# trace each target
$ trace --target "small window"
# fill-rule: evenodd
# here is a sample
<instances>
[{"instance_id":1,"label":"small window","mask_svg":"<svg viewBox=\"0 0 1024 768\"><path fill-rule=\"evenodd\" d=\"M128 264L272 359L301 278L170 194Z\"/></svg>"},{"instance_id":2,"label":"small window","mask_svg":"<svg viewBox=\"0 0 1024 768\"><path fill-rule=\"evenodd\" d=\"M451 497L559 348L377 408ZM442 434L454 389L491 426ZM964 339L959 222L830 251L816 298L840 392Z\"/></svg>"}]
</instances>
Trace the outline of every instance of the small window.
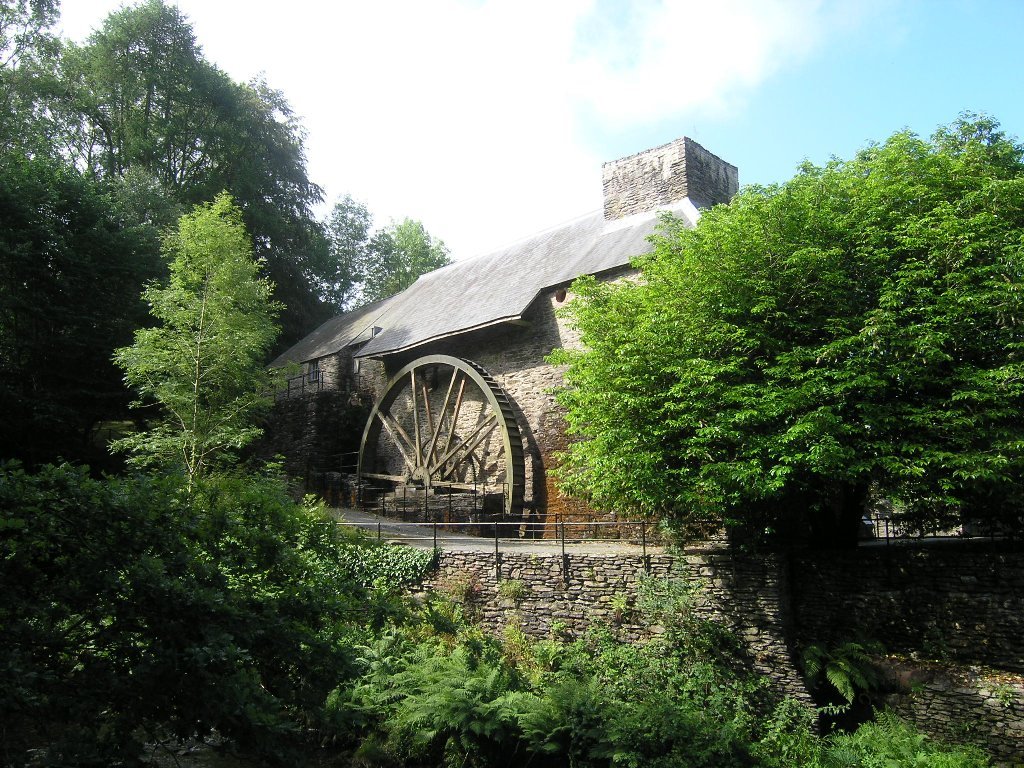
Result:
<instances>
[{"instance_id":1,"label":"small window","mask_svg":"<svg viewBox=\"0 0 1024 768\"><path fill-rule=\"evenodd\" d=\"M312 383L316 382L320 380L320 361L318 360L307 363L307 371L308 381Z\"/></svg>"}]
</instances>

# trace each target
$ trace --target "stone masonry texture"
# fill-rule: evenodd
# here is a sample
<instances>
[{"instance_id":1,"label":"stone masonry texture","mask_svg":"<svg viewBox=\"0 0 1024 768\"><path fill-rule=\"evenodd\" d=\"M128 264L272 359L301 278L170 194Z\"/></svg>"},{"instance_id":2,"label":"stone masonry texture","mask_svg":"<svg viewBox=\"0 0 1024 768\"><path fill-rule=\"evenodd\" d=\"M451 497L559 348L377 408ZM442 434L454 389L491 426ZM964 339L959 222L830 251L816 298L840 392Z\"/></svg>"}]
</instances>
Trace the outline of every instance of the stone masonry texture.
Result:
<instances>
[{"instance_id":1,"label":"stone masonry texture","mask_svg":"<svg viewBox=\"0 0 1024 768\"><path fill-rule=\"evenodd\" d=\"M1024 765L1024 676L1008 675L978 666L954 667L947 665L919 663L895 663L892 669L899 691L888 696L884 704L927 734L940 739L976 744L993 756L995 765L1017 768Z\"/></svg>"},{"instance_id":2,"label":"stone masonry texture","mask_svg":"<svg viewBox=\"0 0 1024 768\"><path fill-rule=\"evenodd\" d=\"M476 586L474 602L482 626L497 634L510 625L518 626L527 636L546 637L556 630L577 637L590 626L601 623L614 629L622 640L635 642L663 630L640 623L632 607L639 581L647 575L679 580L694 590L693 612L700 618L713 620L727 627L743 642L756 671L771 679L780 693L789 695L810 706L811 700L790 655L788 638L789 626L785 570L775 558L753 559L734 558L729 552L711 551L676 555L650 554L646 562L640 554L599 554L535 555L516 553L442 552L436 573L424 585L425 589L443 589L455 579L468 576ZM501 597L500 582L520 581L522 594L515 601Z\"/></svg>"},{"instance_id":3,"label":"stone masonry texture","mask_svg":"<svg viewBox=\"0 0 1024 768\"><path fill-rule=\"evenodd\" d=\"M687 197L698 207L708 207L720 203L727 203L738 190L738 170L688 138L684 138L634 155L603 164L604 216L606 220L615 220L663 206Z\"/></svg>"},{"instance_id":4,"label":"stone masonry texture","mask_svg":"<svg viewBox=\"0 0 1024 768\"><path fill-rule=\"evenodd\" d=\"M922 654L929 658L984 665L1024 673L1024 552L1004 551L999 545L977 546L956 543L947 545L862 547L848 552L809 553L792 558L793 605L800 642L836 643L865 637L880 640L889 652Z\"/></svg>"},{"instance_id":5,"label":"stone masonry texture","mask_svg":"<svg viewBox=\"0 0 1024 768\"><path fill-rule=\"evenodd\" d=\"M949 740L974 743L986 749L1000 766L1024 766L1024 637L1024 554L999 543L925 542L915 546L899 545L862 547L848 552L808 553L791 557L790 568L794 629L799 648L815 642L827 647L853 640L870 639L880 641L885 651L906 660L894 666L900 692L890 695L886 704L926 733Z\"/></svg>"}]
</instances>

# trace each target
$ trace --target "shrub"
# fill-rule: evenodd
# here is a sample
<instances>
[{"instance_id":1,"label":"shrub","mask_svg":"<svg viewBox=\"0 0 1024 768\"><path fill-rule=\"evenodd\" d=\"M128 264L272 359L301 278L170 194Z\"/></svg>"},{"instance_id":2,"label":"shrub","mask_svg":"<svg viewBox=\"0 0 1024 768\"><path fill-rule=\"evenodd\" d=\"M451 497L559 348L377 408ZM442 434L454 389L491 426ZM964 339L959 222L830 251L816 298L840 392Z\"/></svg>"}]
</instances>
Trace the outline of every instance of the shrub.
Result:
<instances>
[{"instance_id":1,"label":"shrub","mask_svg":"<svg viewBox=\"0 0 1024 768\"><path fill-rule=\"evenodd\" d=\"M947 745L930 739L891 713L882 712L877 715L877 722L864 724L853 734L834 734L828 738L824 752L823 765L827 768L872 768L884 766L888 768L913 768L917 766L927 766L931 768L985 768L990 764L988 759L975 747Z\"/></svg>"},{"instance_id":2,"label":"shrub","mask_svg":"<svg viewBox=\"0 0 1024 768\"><path fill-rule=\"evenodd\" d=\"M521 603L529 593L529 587L524 581L517 579L504 579L498 583L498 597L517 603Z\"/></svg>"},{"instance_id":3,"label":"shrub","mask_svg":"<svg viewBox=\"0 0 1024 768\"><path fill-rule=\"evenodd\" d=\"M5 764L24 763L29 749L42 749L43 759L58 763L106 762L132 755L157 733L185 738L217 730L254 750L283 757L294 747L303 729L318 728L323 700L332 686L353 672L349 648L368 601L367 592L342 574L337 527L317 509L294 504L281 484L269 478L208 477L186 494L178 478L91 479L84 468L48 466L32 476L16 465L0 466L0 579L6 588L0 612L0 710Z\"/></svg>"},{"instance_id":4,"label":"shrub","mask_svg":"<svg viewBox=\"0 0 1024 768\"><path fill-rule=\"evenodd\" d=\"M561 679L542 689L540 693L520 700L518 720L529 749L535 753L565 759L569 765L587 765L599 759L606 760L614 754L614 746L608 734L608 723L612 715L612 702L607 698L599 681L594 678L581 680Z\"/></svg>"},{"instance_id":5,"label":"shrub","mask_svg":"<svg viewBox=\"0 0 1024 768\"><path fill-rule=\"evenodd\" d=\"M476 602L481 596L483 588L480 579L479 574L474 571L461 571L450 574L439 582L437 586L439 591L464 605L470 605Z\"/></svg>"},{"instance_id":6,"label":"shrub","mask_svg":"<svg viewBox=\"0 0 1024 768\"><path fill-rule=\"evenodd\" d=\"M424 550L396 544L381 543L365 538L359 538L341 548L339 563L343 573L350 579L366 587L374 587L386 591L392 591L420 583L436 564L437 552L433 550Z\"/></svg>"},{"instance_id":7,"label":"shrub","mask_svg":"<svg viewBox=\"0 0 1024 768\"><path fill-rule=\"evenodd\" d=\"M878 687L880 680L871 655L881 653L883 648L877 643L859 643L850 641L828 649L816 644L809 645L803 652L801 659L804 671L812 689L817 689L825 683L845 700L844 708L850 708L859 694L871 692Z\"/></svg>"}]
</instances>

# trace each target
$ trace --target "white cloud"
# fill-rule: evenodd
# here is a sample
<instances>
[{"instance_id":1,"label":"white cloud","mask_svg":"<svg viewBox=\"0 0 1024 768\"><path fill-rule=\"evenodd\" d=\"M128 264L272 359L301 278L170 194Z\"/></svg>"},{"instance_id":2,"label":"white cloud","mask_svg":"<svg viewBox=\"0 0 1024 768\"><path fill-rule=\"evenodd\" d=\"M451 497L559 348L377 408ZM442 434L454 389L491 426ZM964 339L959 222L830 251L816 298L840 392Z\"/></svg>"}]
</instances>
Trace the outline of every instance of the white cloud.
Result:
<instances>
[{"instance_id":1,"label":"white cloud","mask_svg":"<svg viewBox=\"0 0 1024 768\"><path fill-rule=\"evenodd\" d=\"M755 87L781 68L805 56L821 38L823 24L818 1L786 2L767 0L731 0L674 2L670 1L639 4L623 25L595 25L598 33L580 42L581 55L575 66L581 100L611 127L621 129L653 122L690 111L722 111L736 92Z\"/></svg>"},{"instance_id":2,"label":"white cloud","mask_svg":"<svg viewBox=\"0 0 1024 768\"><path fill-rule=\"evenodd\" d=\"M731 99L810 51L825 34L827 20L818 3L771 0L734 0L618 3L613 0L381 0L373 2L294 0L284 6L277 0L178 0L178 6L191 20L208 59L243 81L264 70L270 85L282 90L307 127L310 176L325 187L330 202L346 192L368 203L380 224L405 215L423 220L430 231L446 240L458 258L486 251L600 206L600 161L613 159L585 142L678 116L727 111ZM105 0L64 0L67 32L81 39L83 22L94 26L114 4Z\"/></svg>"}]
</instances>

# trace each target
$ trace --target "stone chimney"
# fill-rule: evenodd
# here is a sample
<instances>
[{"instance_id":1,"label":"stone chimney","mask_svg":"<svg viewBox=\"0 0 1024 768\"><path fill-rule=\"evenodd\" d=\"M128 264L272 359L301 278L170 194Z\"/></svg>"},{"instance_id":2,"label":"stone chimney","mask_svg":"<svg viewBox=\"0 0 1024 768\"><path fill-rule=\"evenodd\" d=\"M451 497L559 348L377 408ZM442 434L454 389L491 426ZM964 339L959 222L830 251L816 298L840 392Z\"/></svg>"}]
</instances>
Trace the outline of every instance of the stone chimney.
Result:
<instances>
[{"instance_id":1,"label":"stone chimney","mask_svg":"<svg viewBox=\"0 0 1024 768\"><path fill-rule=\"evenodd\" d=\"M698 208L707 208L719 203L726 203L738 192L738 169L708 151L691 139L684 137L667 144L603 164L604 218L609 221L667 206L687 198Z\"/></svg>"}]
</instances>

